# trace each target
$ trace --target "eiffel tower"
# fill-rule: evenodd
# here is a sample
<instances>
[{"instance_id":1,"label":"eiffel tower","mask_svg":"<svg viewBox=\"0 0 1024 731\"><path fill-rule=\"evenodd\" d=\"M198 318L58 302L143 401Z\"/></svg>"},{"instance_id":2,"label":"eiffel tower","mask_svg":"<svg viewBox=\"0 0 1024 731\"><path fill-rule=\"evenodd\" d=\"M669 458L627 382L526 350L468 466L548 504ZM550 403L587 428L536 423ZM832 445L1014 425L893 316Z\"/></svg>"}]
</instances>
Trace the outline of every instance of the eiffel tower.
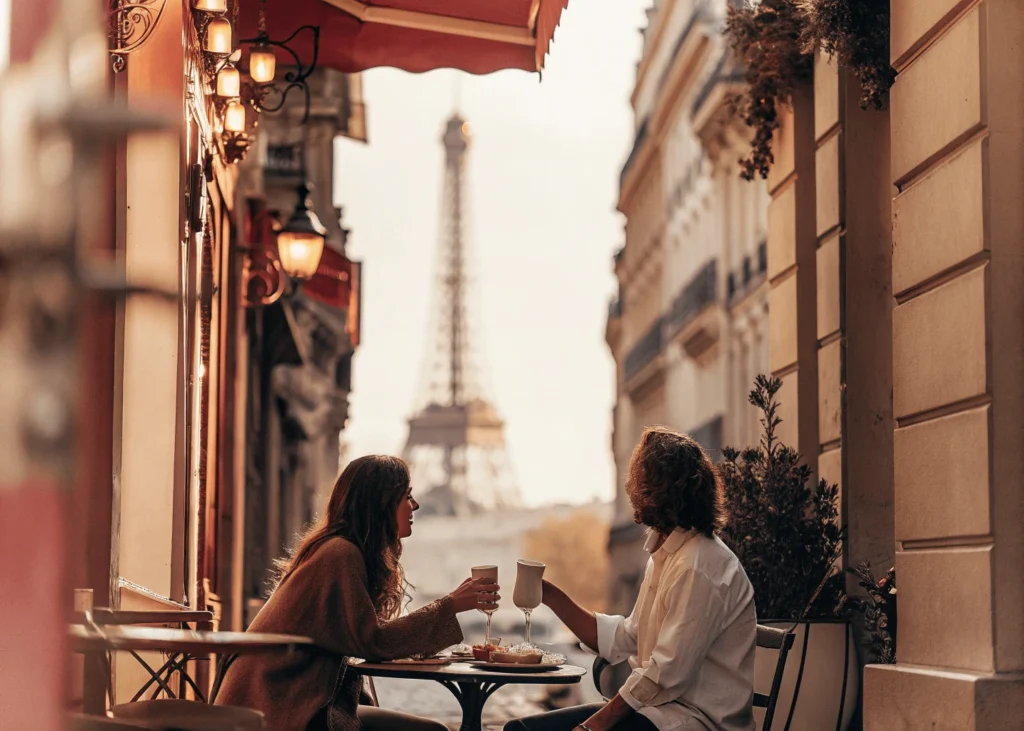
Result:
<instances>
[{"instance_id":1,"label":"eiffel tower","mask_svg":"<svg viewBox=\"0 0 1024 731\"><path fill-rule=\"evenodd\" d=\"M446 153L445 160L441 232L438 245L431 328L428 332L428 347L421 375L422 379L415 415L411 417L403 457L409 464L423 515L466 516L485 511L517 506L520 501L505 447L504 424L493 404L484 396L479 365L472 343L468 306L472 281L468 276L470 252L466 234L466 167L470 128L457 112L449 119L442 139Z\"/></svg>"}]
</instances>

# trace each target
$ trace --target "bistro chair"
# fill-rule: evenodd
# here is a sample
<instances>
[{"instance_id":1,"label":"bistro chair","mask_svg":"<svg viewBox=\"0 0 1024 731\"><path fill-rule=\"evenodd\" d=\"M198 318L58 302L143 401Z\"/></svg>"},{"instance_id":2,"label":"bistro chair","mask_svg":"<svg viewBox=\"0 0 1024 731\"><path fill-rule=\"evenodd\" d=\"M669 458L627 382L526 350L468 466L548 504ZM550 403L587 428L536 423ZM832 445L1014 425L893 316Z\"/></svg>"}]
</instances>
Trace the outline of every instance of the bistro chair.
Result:
<instances>
[{"instance_id":1,"label":"bistro chair","mask_svg":"<svg viewBox=\"0 0 1024 731\"><path fill-rule=\"evenodd\" d=\"M768 694L754 692L753 707L766 709L760 731L771 731L773 719L783 679L787 657L795 641L795 634L791 631L757 625L756 644L758 648L778 651L771 689ZM615 695L622 686L631 671L627 663L612 665L602 658L596 657L592 670L595 687L604 698L608 699Z\"/></svg>"},{"instance_id":2,"label":"bistro chair","mask_svg":"<svg viewBox=\"0 0 1024 731\"><path fill-rule=\"evenodd\" d=\"M160 699L117 705L110 710L114 718L136 724L152 731L262 731L264 727L263 713L251 709L229 706L213 706L199 701Z\"/></svg>"},{"instance_id":3,"label":"bistro chair","mask_svg":"<svg viewBox=\"0 0 1024 731\"><path fill-rule=\"evenodd\" d=\"M755 692L753 704L755 708L765 708L765 714L760 731L771 731L773 719L783 679L787 657L795 642L795 635L794 631L758 625L756 642L758 648L778 651L775 670L769 695Z\"/></svg>"}]
</instances>

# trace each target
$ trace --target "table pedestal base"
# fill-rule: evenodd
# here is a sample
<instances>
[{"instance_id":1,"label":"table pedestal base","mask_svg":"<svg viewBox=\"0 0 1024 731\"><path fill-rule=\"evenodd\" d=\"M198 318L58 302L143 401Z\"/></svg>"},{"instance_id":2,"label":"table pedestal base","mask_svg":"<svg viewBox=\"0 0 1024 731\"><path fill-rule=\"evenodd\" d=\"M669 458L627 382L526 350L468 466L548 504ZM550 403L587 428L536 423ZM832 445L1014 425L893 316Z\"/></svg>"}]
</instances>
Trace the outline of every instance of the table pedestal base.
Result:
<instances>
[{"instance_id":1,"label":"table pedestal base","mask_svg":"<svg viewBox=\"0 0 1024 731\"><path fill-rule=\"evenodd\" d=\"M463 716L460 731L482 731L482 712L487 700L501 686L496 683L459 682L447 681L438 681L451 692L459 702L462 709Z\"/></svg>"}]
</instances>

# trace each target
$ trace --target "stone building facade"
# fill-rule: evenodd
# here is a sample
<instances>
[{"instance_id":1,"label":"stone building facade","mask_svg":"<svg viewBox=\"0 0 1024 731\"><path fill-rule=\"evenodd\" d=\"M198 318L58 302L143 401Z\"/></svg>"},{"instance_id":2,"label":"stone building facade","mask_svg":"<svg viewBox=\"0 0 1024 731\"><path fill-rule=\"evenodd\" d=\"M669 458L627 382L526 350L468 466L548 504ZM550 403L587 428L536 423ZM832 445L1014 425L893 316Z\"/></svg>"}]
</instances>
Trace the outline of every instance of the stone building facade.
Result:
<instances>
[{"instance_id":1,"label":"stone building facade","mask_svg":"<svg viewBox=\"0 0 1024 731\"><path fill-rule=\"evenodd\" d=\"M860 85L851 73L817 57L812 82L795 94L774 144L775 162L767 182L767 280L769 371L782 380L782 439L797 447L816 474L840 485L846 567L868 559L878 568L896 564L899 588L896 664L866 667L862 695L864 729L1020 729L1024 715L1024 521L1024 455L1020 438L1024 430L1024 262L1019 249L1024 230L1024 81L1024 5L1008 0L892 0L890 61L898 74L885 111L859 109ZM637 422L666 418L667 404L638 410L622 389L616 416L616 456L625 456ZM628 297L608 327L617 362L622 364L640 341ZM628 229L626 249L620 260L628 290L635 272L666 268L666 248L643 253ZM664 0L653 10L655 30L664 15L687 2ZM627 216L643 215L624 184Z\"/></svg>"},{"instance_id":2,"label":"stone building facade","mask_svg":"<svg viewBox=\"0 0 1024 731\"><path fill-rule=\"evenodd\" d=\"M626 243L614 262L620 296L610 305L607 338L618 368L613 444L619 486L623 485L630 455L644 427L661 424L692 433L715 457L726 444L745 446L757 438L757 418L745 399L755 375L768 369L767 282L767 192L763 183L746 184L738 178L738 164L745 137L729 113L729 99L740 77L721 33L728 2L682 0L656 3L649 11L633 100L637 139L622 172L619 208L626 216ZM613 605L626 611L635 597L644 562L639 531L623 490L618 491L611 549L614 569Z\"/></svg>"},{"instance_id":3,"label":"stone building facade","mask_svg":"<svg viewBox=\"0 0 1024 731\"><path fill-rule=\"evenodd\" d=\"M325 251L317 273L309 282L286 288L277 301L265 305L252 302L247 314L249 403L247 412L245 585L246 625L262 605L274 568L274 561L284 555L295 539L321 512L339 470L340 436L348 419L348 396L351 389L351 362L359 337L359 264L346 258L345 247L349 232L342 224L342 212L334 200L335 140L340 136L366 140L360 76L319 67L309 79L311 93L308 120L302 93L288 97L282 113L262 119L256 147L242 168L241 199L247 201L252 221L286 222L298 200L298 187L311 182L313 207L327 231Z\"/></svg>"},{"instance_id":4,"label":"stone building facade","mask_svg":"<svg viewBox=\"0 0 1024 731\"><path fill-rule=\"evenodd\" d=\"M1020 727L1024 713L1024 611L1022 494L1024 413L1022 258L1024 179L1024 84L1019 73L1024 55L1024 8L1017 2L892 1L890 61L898 72L887 112L861 111L856 80L819 58L812 89L798 98L782 132L771 183L769 270L772 286L772 369L786 375L799 418L798 433L804 453L816 454L819 473L840 482L849 534L846 563L895 561L900 586L897 664L865 669L864 728L1008 729Z\"/></svg>"}]
</instances>

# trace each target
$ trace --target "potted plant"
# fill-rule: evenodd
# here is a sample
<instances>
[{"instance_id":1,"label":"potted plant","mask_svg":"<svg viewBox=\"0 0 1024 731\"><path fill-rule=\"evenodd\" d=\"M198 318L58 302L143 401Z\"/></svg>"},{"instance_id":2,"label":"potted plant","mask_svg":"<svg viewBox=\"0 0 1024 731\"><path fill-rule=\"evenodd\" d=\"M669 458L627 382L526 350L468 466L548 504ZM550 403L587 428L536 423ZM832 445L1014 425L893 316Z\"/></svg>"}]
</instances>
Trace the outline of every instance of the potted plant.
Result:
<instances>
[{"instance_id":1,"label":"potted plant","mask_svg":"<svg viewBox=\"0 0 1024 731\"><path fill-rule=\"evenodd\" d=\"M778 440L777 429L781 423L776 396L782 381L758 375L749 400L761 413L762 437L759 445L739 451L729 448L722 450L725 458L720 467L726 494L728 521L720 536L739 558L753 585L759 623L794 630L797 640L789 657L775 715L774 728L795 731L817 731L847 728L856 710L859 680L859 671L850 623L846 619L848 604L845 589L845 576L840 567L844 532L838 521L838 487L823 480L813 483L811 470L802 462L798 453ZM767 652L756 664L758 688L770 685L775 662L774 652Z\"/></svg>"}]
</instances>

